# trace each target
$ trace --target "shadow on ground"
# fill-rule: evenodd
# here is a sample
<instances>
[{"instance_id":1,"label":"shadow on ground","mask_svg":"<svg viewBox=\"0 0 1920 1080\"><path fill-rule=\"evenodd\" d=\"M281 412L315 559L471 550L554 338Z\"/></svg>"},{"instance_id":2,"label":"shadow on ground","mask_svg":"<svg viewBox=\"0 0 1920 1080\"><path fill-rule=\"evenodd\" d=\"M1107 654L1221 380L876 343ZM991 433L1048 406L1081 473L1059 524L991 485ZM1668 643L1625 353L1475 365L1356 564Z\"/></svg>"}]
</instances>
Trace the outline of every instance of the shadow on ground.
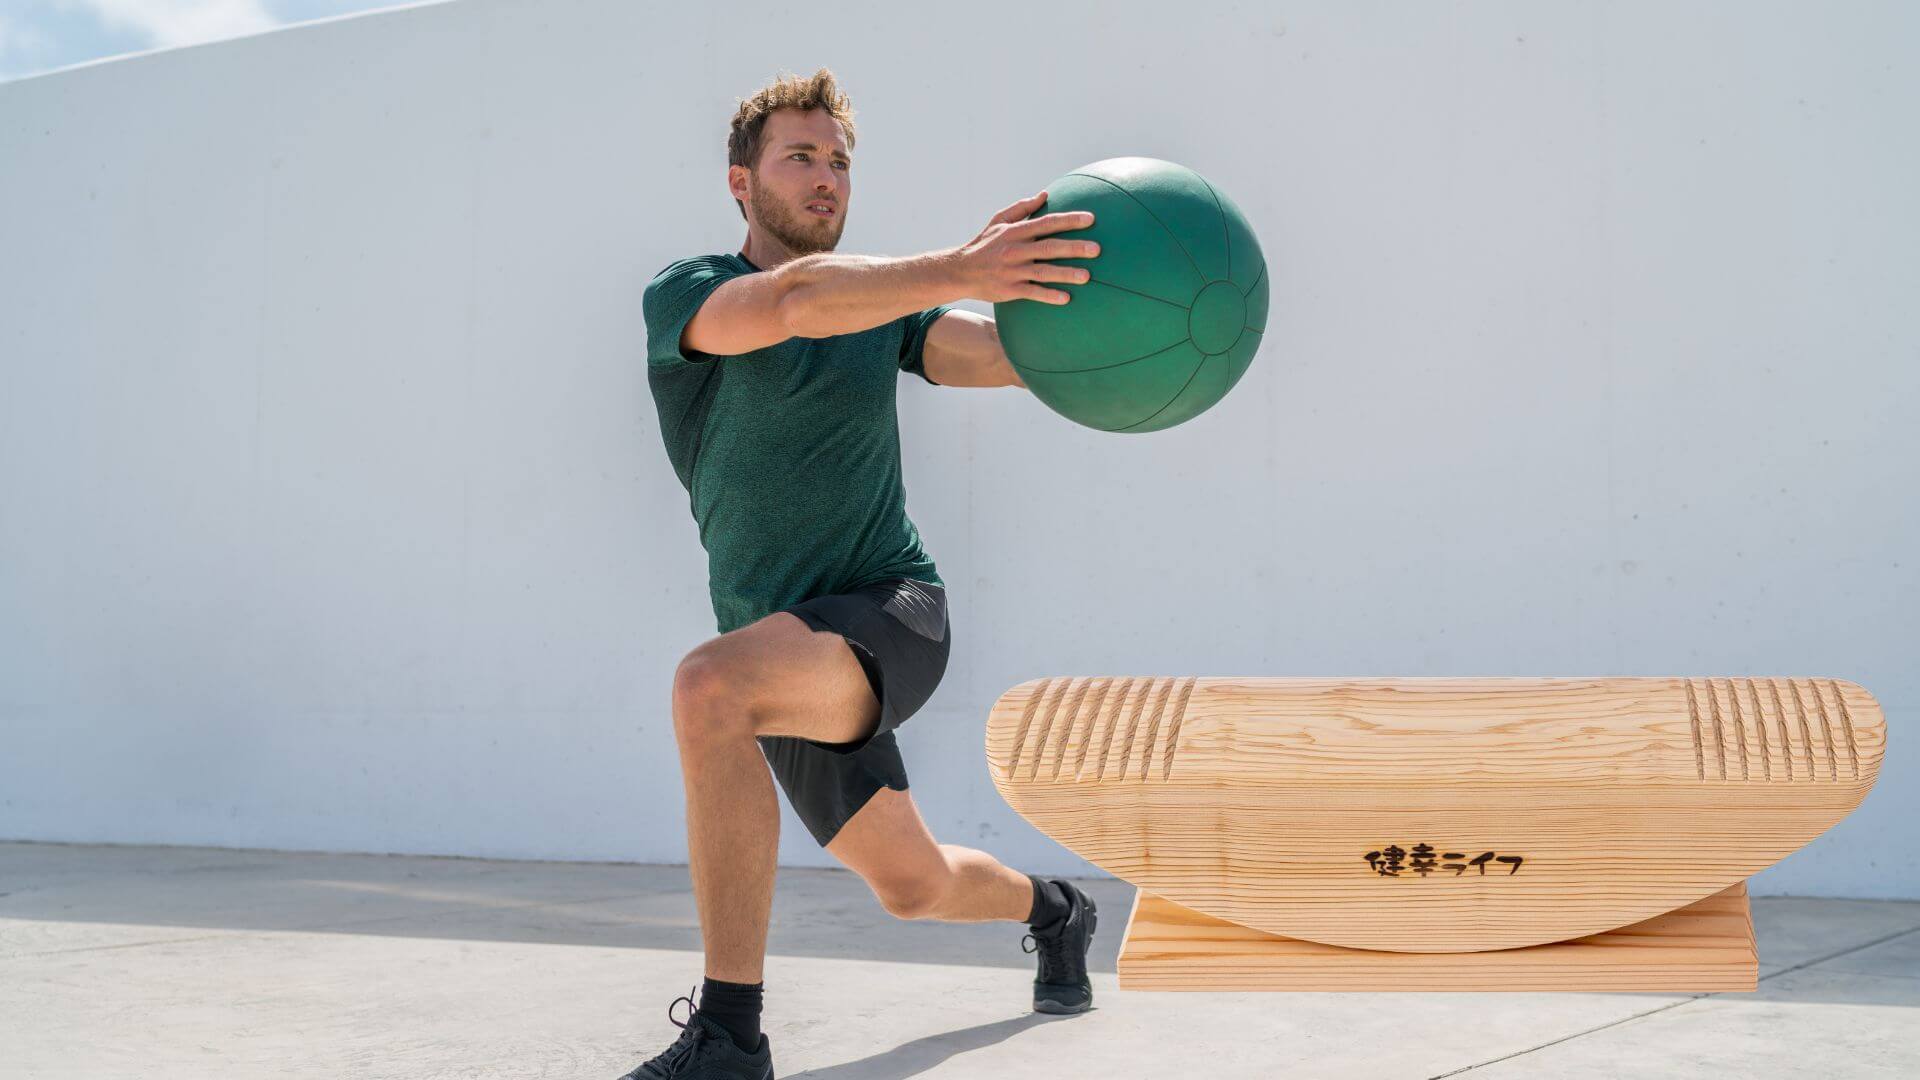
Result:
<instances>
[{"instance_id":1,"label":"shadow on ground","mask_svg":"<svg viewBox=\"0 0 1920 1080\"><path fill-rule=\"evenodd\" d=\"M797 1080L903 1080L931 1070L958 1055L996 1044L1032 1027L1053 1022L1071 1022L1071 1018L1028 1015L1012 1018L917 1038L888 1050L846 1063L812 1069L794 1075Z\"/></svg>"}]
</instances>

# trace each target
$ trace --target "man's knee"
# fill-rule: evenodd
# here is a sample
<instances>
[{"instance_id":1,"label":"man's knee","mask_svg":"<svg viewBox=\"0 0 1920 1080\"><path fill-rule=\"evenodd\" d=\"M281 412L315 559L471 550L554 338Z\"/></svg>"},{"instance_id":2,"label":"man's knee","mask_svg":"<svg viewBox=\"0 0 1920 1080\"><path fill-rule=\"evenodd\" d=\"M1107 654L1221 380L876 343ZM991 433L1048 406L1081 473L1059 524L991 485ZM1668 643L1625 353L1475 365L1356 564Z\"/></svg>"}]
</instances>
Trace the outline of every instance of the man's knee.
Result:
<instances>
[{"instance_id":1,"label":"man's knee","mask_svg":"<svg viewBox=\"0 0 1920 1080\"><path fill-rule=\"evenodd\" d=\"M947 872L936 872L918 876L895 878L869 884L885 910L894 917L909 920L930 918L937 914L951 886L951 874Z\"/></svg>"},{"instance_id":2,"label":"man's knee","mask_svg":"<svg viewBox=\"0 0 1920 1080\"><path fill-rule=\"evenodd\" d=\"M695 648L682 659L675 672L672 690L672 710L677 740L683 745L700 744L717 739L735 739L751 735L754 729L753 705L749 684L750 668L739 660L734 650L711 641Z\"/></svg>"}]
</instances>

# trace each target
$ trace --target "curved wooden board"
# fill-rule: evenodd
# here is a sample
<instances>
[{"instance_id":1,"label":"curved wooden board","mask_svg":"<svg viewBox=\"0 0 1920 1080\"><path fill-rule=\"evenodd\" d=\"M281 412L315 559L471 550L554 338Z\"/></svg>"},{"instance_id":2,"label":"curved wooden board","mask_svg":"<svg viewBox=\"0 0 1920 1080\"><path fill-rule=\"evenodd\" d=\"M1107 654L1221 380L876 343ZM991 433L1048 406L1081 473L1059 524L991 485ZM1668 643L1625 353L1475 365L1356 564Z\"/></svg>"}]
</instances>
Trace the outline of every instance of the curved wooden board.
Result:
<instances>
[{"instance_id":1,"label":"curved wooden board","mask_svg":"<svg viewBox=\"0 0 1920 1080\"><path fill-rule=\"evenodd\" d=\"M1050 836L1103 869L1182 906L1266 932L1338 946L1408 952L1456 952L1523 947L1604 932L1666 913L1732 886L1802 847L1857 807L1877 775L1887 736L1882 711L1871 695L1855 683L1824 678L1443 678L1369 679L1078 677L1031 680L1002 694L987 722L987 755L994 782L1009 805Z\"/></svg>"}]
</instances>

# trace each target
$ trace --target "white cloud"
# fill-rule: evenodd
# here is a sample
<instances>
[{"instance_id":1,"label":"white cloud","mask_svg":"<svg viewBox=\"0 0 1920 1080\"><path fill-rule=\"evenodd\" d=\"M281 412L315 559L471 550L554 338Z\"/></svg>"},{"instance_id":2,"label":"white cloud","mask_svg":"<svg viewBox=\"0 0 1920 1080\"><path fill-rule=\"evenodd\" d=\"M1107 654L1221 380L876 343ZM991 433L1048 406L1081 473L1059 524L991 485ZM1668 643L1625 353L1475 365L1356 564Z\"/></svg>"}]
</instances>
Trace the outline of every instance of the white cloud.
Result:
<instances>
[{"instance_id":1,"label":"white cloud","mask_svg":"<svg viewBox=\"0 0 1920 1080\"><path fill-rule=\"evenodd\" d=\"M279 20L270 15L261 0L63 0L63 6L89 11L106 27L146 33L157 47L185 45L263 31L279 24Z\"/></svg>"}]
</instances>

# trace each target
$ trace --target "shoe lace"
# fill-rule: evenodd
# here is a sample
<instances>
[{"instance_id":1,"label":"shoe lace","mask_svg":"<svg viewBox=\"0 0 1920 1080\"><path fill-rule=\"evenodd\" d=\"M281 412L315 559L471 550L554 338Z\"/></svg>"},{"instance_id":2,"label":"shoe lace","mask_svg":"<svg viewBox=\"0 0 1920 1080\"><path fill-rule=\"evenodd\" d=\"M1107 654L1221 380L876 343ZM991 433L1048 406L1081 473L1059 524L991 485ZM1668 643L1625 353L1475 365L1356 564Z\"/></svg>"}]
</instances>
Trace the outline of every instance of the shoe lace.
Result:
<instances>
[{"instance_id":1,"label":"shoe lace","mask_svg":"<svg viewBox=\"0 0 1920 1080\"><path fill-rule=\"evenodd\" d=\"M1022 951L1030 954L1039 952L1041 961L1041 974L1043 979L1064 972L1067 967L1067 935L1063 932L1054 934L1029 933L1022 938Z\"/></svg>"},{"instance_id":2,"label":"shoe lace","mask_svg":"<svg viewBox=\"0 0 1920 1080\"><path fill-rule=\"evenodd\" d=\"M698 990L690 987L689 995L676 998L668 1005L668 1020L683 1031L680 1038L652 1062L663 1069L680 1066L694 1060L703 1041L712 1035L707 1028L693 1022L698 1009L692 995ZM675 1007L684 1000L688 1006L688 1019L685 1023L675 1019L673 1013Z\"/></svg>"}]
</instances>

